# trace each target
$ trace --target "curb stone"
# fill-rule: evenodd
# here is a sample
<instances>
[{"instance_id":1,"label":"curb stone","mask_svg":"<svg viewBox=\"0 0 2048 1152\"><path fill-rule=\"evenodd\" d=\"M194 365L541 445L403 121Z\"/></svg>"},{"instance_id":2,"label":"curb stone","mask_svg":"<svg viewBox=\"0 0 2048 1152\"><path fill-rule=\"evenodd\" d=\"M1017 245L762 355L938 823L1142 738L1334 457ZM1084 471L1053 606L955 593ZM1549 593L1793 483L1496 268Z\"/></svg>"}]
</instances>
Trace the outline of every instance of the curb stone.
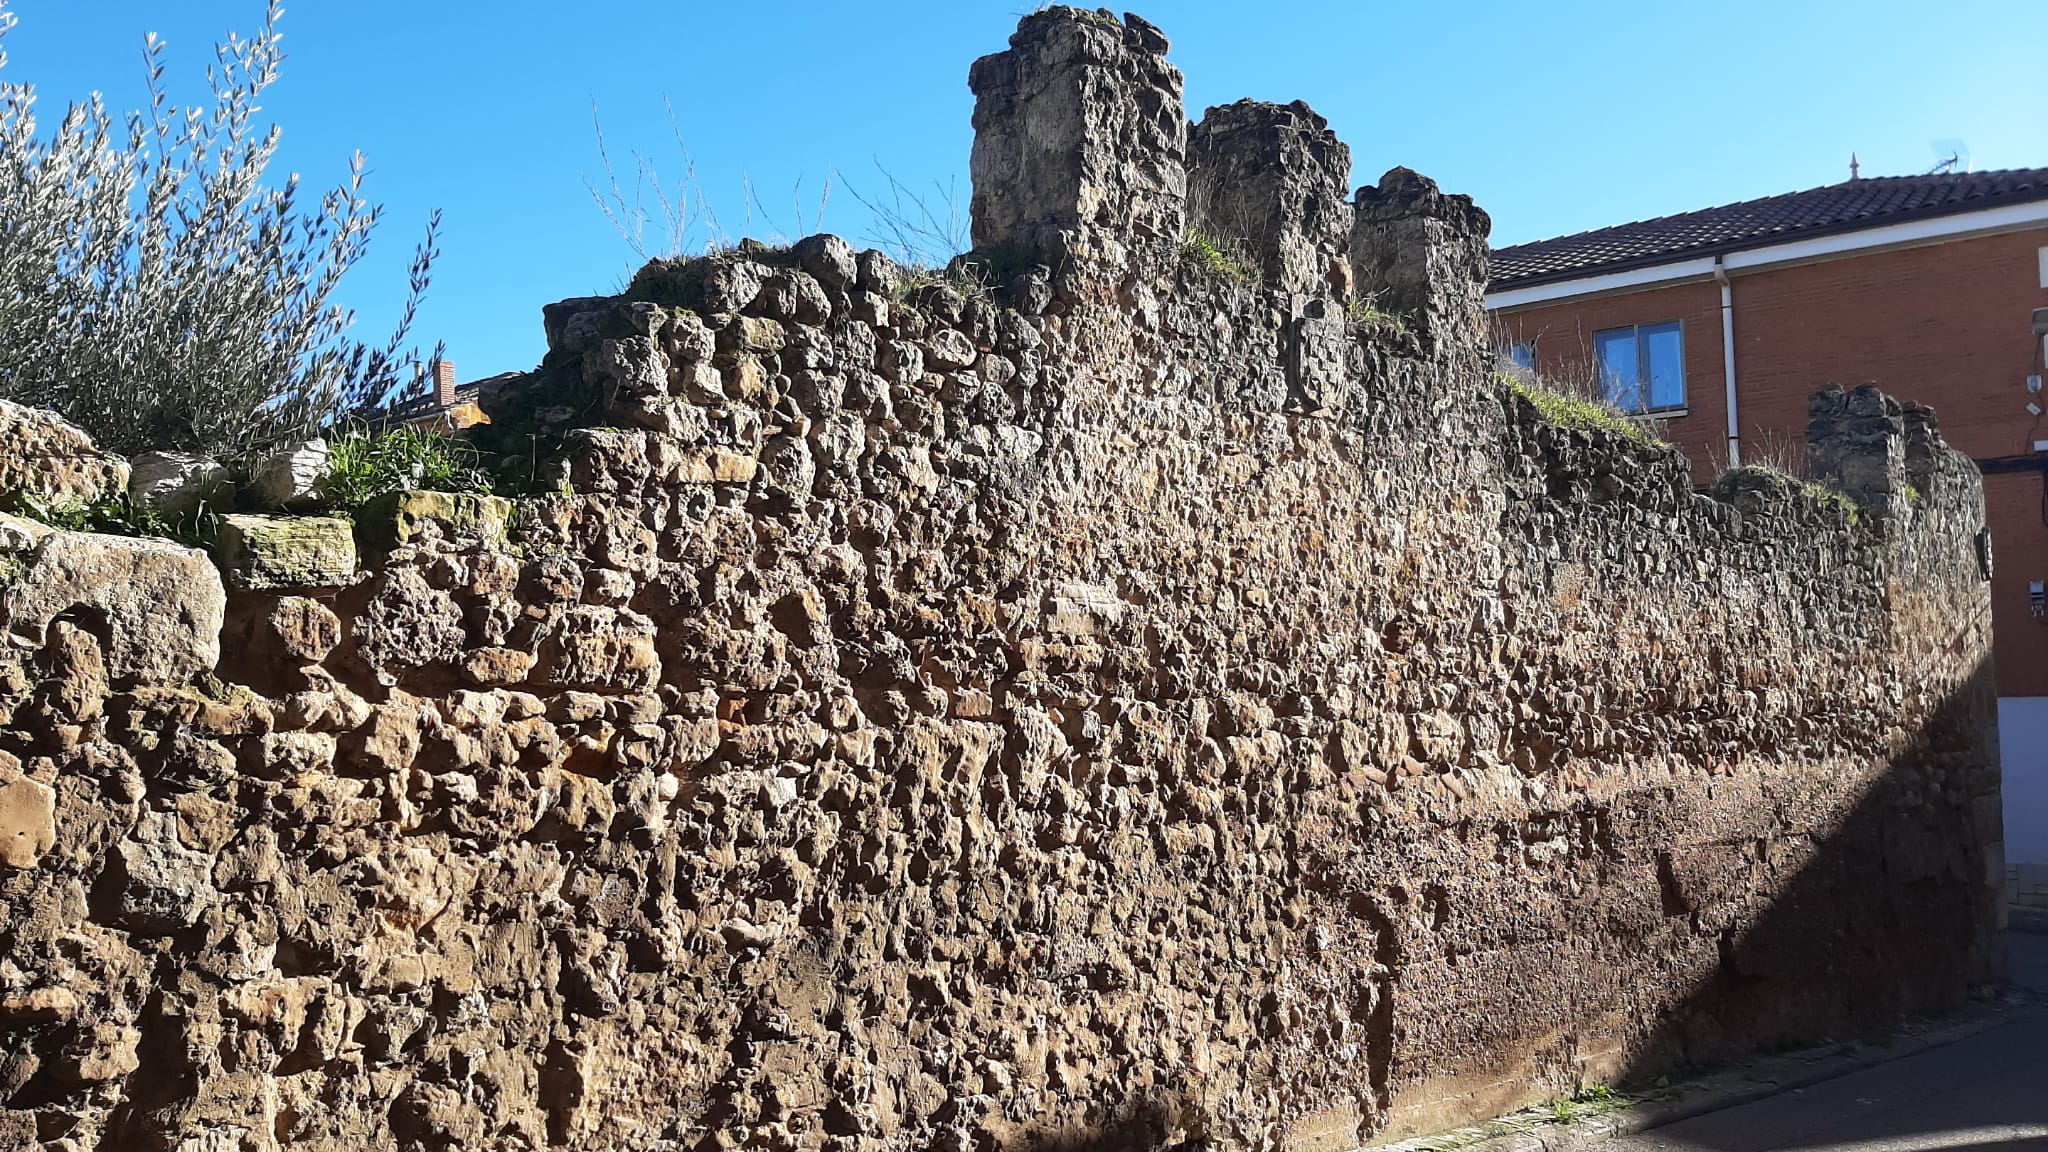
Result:
<instances>
[{"instance_id":1,"label":"curb stone","mask_svg":"<svg viewBox=\"0 0 2048 1152\"><path fill-rule=\"evenodd\" d=\"M1972 1006L1959 1014L1926 1024L1924 1030L1901 1033L1876 1044L1853 1043L1830 1045L1759 1059L1655 1091L1656 1095L1596 1117L1560 1124L1533 1108L1488 1123L1385 1144L1363 1146L1378 1152L1571 1152L1810 1086L1955 1043L2007 1024L2048 1016L2048 997L2020 990L2006 990L1998 998Z\"/></svg>"}]
</instances>

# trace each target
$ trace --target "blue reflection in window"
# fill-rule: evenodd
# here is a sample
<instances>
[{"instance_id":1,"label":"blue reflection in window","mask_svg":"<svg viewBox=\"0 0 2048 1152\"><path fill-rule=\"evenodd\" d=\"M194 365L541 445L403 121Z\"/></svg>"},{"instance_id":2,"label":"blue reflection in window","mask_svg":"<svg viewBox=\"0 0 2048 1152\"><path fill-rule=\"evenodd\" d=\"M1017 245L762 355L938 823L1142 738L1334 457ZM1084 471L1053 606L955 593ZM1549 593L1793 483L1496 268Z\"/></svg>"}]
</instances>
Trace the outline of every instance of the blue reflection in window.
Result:
<instances>
[{"instance_id":1,"label":"blue reflection in window","mask_svg":"<svg viewBox=\"0 0 2048 1152\"><path fill-rule=\"evenodd\" d=\"M1607 403L1625 412L1641 411L1636 330L1631 327L1596 332L1594 337L1602 387Z\"/></svg>"},{"instance_id":2,"label":"blue reflection in window","mask_svg":"<svg viewBox=\"0 0 2048 1152\"><path fill-rule=\"evenodd\" d=\"M1651 410L1680 407L1685 404L1682 345L1680 323L1674 322L1641 326L1638 331L1643 353L1644 374L1647 378L1646 407Z\"/></svg>"},{"instance_id":3,"label":"blue reflection in window","mask_svg":"<svg viewBox=\"0 0 2048 1152\"><path fill-rule=\"evenodd\" d=\"M1681 408L1686 405L1681 322L1667 322L1602 330L1593 335L1603 394L1609 403L1623 412L1653 412Z\"/></svg>"}]
</instances>

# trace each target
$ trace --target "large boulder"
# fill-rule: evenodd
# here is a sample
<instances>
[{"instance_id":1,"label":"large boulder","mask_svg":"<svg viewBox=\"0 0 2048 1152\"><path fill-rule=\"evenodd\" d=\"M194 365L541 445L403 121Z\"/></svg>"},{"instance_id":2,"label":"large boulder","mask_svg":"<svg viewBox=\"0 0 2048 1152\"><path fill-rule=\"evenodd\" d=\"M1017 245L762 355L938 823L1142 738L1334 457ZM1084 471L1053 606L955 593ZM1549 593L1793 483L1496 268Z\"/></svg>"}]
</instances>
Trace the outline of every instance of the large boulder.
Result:
<instances>
[{"instance_id":1,"label":"large boulder","mask_svg":"<svg viewBox=\"0 0 2048 1152\"><path fill-rule=\"evenodd\" d=\"M0 510L18 509L26 502L55 506L91 504L124 491L130 467L120 456L98 450L85 432L53 412L0 400Z\"/></svg>"},{"instance_id":2,"label":"large boulder","mask_svg":"<svg viewBox=\"0 0 2048 1152\"><path fill-rule=\"evenodd\" d=\"M225 609L225 591L219 575L204 552L162 540L54 531L36 537L31 532L11 533L28 547L0 555L0 630L26 645L41 648L51 624L64 617L99 636L109 679L118 685L181 683L213 668L219 660L219 637Z\"/></svg>"},{"instance_id":3,"label":"large boulder","mask_svg":"<svg viewBox=\"0 0 2048 1152\"><path fill-rule=\"evenodd\" d=\"M205 457L186 453L153 451L131 457L128 490L132 502L141 507L154 509L167 517L175 518L195 515L204 504L220 510L233 508L236 491L227 469L218 462Z\"/></svg>"}]
</instances>

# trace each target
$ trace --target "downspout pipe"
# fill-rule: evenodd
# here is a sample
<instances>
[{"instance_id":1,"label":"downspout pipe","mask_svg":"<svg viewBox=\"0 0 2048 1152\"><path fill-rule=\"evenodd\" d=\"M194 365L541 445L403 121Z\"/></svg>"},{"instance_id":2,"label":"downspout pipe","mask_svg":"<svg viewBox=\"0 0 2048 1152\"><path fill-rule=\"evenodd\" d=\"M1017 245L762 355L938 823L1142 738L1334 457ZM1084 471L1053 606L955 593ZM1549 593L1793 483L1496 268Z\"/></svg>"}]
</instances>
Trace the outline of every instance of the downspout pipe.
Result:
<instances>
[{"instance_id":1,"label":"downspout pipe","mask_svg":"<svg viewBox=\"0 0 2048 1152\"><path fill-rule=\"evenodd\" d=\"M1713 263L1713 276L1719 286L1725 385L1725 405L1727 416L1727 450L1728 468L1741 467L1740 436L1737 391L1732 287L1723 258L1717 255Z\"/></svg>"}]
</instances>

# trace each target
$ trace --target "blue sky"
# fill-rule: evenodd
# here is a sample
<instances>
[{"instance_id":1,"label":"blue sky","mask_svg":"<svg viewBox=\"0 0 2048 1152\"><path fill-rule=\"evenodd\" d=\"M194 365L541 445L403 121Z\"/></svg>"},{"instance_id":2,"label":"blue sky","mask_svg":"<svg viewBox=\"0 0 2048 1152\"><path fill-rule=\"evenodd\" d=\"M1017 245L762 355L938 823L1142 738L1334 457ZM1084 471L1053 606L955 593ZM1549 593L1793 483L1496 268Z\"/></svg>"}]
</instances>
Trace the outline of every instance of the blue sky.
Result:
<instances>
[{"instance_id":1,"label":"blue sky","mask_svg":"<svg viewBox=\"0 0 2048 1152\"><path fill-rule=\"evenodd\" d=\"M343 286L366 337L383 338L403 291L403 265L432 208L444 211L443 254L416 333L424 345L443 339L465 378L533 365L543 350L539 306L556 298L616 290L638 261L593 204L585 181L602 176L591 122L594 101L622 173L637 148L673 177L681 167L666 101L724 231L731 236L813 231L823 179L837 171L822 226L858 241L873 238L868 213L850 192L881 193L877 164L941 202L949 180L965 213L971 101L964 78L974 56L1001 49L1029 0L839 3L621 0L577 5L520 0L296 0L283 22L289 59L267 108L286 129L279 167L322 187L339 179L354 149L370 157L372 194L388 211L371 258ZM1931 141L1962 139L1976 168L2048 166L2048 11L2039 0L1726 0L1713 4L1466 2L1223 3L1212 0L1154 0L1139 10L1171 37L1192 113L1242 97L1309 101L1353 148L1355 185L1403 163L1479 199L1504 244L1843 180L1854 149L1867 176L1923 172L1938 159ZM15 0L6 79L38 85L45 115L95 89L121 110L141 104L143 34L167 36L173 97L199 98L211 45L227 31L255 29L262 0Z\"/></svg>"}]
</instances>

